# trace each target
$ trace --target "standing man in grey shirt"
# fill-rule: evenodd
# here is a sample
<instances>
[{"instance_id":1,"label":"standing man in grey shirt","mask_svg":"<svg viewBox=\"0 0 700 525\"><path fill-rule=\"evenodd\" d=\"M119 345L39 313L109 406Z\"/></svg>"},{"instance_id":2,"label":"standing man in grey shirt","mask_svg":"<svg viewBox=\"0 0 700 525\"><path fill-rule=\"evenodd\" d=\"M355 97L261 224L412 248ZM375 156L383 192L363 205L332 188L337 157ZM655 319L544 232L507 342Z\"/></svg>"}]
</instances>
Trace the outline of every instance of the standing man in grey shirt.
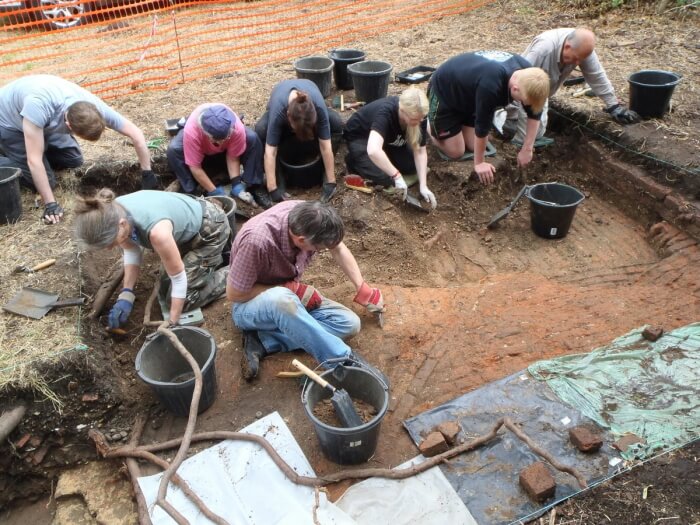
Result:
<instances>
[{"instance_id":1,"label":"standing man in grey shirt","mask_svg":"<svg viewBox=\"0 0 700 525\"><path fill-rule=\"evenodd\" d=\"M37 191L43 200L44 208L42 218L46 224L59 223L64 212L53 193L56 182L54 169L79 167L84 161L78 144L73 135L92 141L98 140L106 126L130 138L134 145L142 172L142 188L155 189L159 183L151 168L150 154L142 131L131 122L88 91L73 83L54 75L29 75L20 78L0 88L0 167L16 167L22 170L21 184Z\"/></svg>"},{"instance_id":2,"label":"standing man in grey shirt","mask_svg":"<svg viewBox=\"0 0 700 525\"><path fill-rule=\"evenodd\" d=\"M550 97L554 95L576 67L580 68L584 78L596 96L602 100L606 107L605 111L619 124L629 124L639 121L639 116L620 103L595 51L595 35L587 28L559 28L546 31L535 37L522 55L526 59L534 66L542 68L550 77ZM522 145L527 122L527 116L522 106L517 105L517 127L513 142ZM542 140L547 124L548 101L542 111L541 121L535 146L550 144L551 140ZM514 107L509 107L508 118L515 120Z\"/></svg>"}]
</instances>

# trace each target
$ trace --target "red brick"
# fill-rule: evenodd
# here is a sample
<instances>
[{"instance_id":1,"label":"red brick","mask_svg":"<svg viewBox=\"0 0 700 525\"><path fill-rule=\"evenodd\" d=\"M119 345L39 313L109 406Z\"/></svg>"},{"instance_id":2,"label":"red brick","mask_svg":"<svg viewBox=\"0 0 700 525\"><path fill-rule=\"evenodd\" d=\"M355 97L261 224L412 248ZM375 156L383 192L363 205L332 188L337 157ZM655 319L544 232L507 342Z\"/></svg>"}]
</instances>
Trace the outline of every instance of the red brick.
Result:
<instances>
[{"instance_id":1,"label":"red brick","mask_svg":"<svg viewBox=\"0 0 700 525\"><path fill-rule=\"evenodd\" d=\"M653 342L657 340L662 336L664 332L663 328L659 327L651 326L653 327L648 327L643 330L642 335L646 340Z\"/></svg>"},{"instance_id":2,"label":"red brick","mask_svg":"<svg viewBox=\"0 0 700 525\"><path fill-rule=\"evenodd\" d=\"M626 452L628 448L632 445L639 443L646 444L646 440L632 433L624 435L617 441L611 446L622 452Z\"/></svg>"},{"instance_id":3,"label":"red brick","mask_svg":"<svg viewBox=\"0 0 700 525\"><path fill-rule=\"evenodd\" d=\"M570 441L582 452L590 453L598 451L602 445L602 440L599 434L595 433L589 428L585 426L578 426L569 430Z\"/></svg>"},{"instance_id":4,"label":"red brick","mask_svg":"<svg viewBox=\"0 0 700 525\"><path fill-rule=\"evenodd\" d=\"M442 434L445 440L450 446L454 446L458 435L460 431L460 427L458 423L454 421L447 421L437 426L435 430Z\"/></svg>"},{"instance_id":5,"label":"red brick","mask_svg":"<svg viewBox=\"0 0 700 525\"><path fill-rule=\"evenodd\" d=\"M420 452L426 457L432 457L448 450L449 448L443 436L440 432L432 432L423 440L419 446Z\"/></svg>"},{"instance_id":6,"label":"red brick","mask_svg":"<svg viewBox=\"0 0 700 525\"><path fill-rule=\"evenodd\" d=\"M31 434L25 434L16 442L15 443L15 447L18 449L22 449L27 443L31 437Z\"/></svg>"},{"instance_id":7,"label":"red brick","mask_svg":"<svg viewBox=\"0 0 700 525\"><path fill-rule=\"evenodd\" d=\"M537 462L522 470L519 477L520 484L533 501L542 502L555 495L556 484L554 479L546 466L543 462Z\"/></svg>"}]
</instances>

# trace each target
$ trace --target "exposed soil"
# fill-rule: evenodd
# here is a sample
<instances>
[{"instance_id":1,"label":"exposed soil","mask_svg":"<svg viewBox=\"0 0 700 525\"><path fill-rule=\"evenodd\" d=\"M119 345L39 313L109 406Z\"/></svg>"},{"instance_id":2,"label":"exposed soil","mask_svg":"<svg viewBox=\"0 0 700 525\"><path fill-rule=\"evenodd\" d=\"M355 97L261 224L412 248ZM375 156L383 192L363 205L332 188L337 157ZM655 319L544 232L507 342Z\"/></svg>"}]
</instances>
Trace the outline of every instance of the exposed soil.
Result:
<instances>
[{"instance_id":1,"label":"exposed soil","mask_svg":"<svg viewBox=\"0 0 700 525\"><path fill-rule=\"evenodd\" d=\"M438 198L438 210L425 215L382 193L369 195L342 188L333 201L347 225L346 243L357 259L366 281L381 287L387 305L386 326L381 330L374 319L351 303L353 288L327 254L321 254L304 277L324 294L355 309L364 322L362 332L350 343L391 379L391 401L370 466L392 467L418 454L401 423L406 418L524 368L536 360L589 351L646 322L669 330L698 320L700 289L697 279L700 255L696 240L673 225L660 224L661 210L643 204L636 194L615 194L601 173L608 163L623 158L645 165L651 173L686 196L695 207L696 179L687 171L700 166L697 48L698 26L629 9L582 21L575 10L554 3L536 6L509 1L484 7L470 14L445 19L410 33L396 33L355 45L374 58L391 57L396 72L419 64L434 65L465 49L497 47L521 51L536 32L552 27L587 23L598 33L599 54L621 98L626 98L626 75L641 68L666 66L687 75L678 89L673 112L666 118L623 129L610 122L597 99L571 98L566 90L557 97L551 129L557 145L537 153L531 168L521 174L515 167L516 148L496 138L498 177L496 184L485 188L468 175L471 163L445 163L431 148L429 184ZM136 412L147 411L150 417L142 442L181 437L186 422L162 410L149 389L137 377L132 363L148 332L139 325L159 264L148 256L137 287L138 300L124 337L115 340L104 332L104 319L84 325L85 338L106 379L90 367L89 377L75 376L75 371L52 370L57 392L69 402L63 416L57 416L48 403L33 405L32 413L10 437L13 444L24 435L41 436L42 459L32 464L36 452L20 446L0 455L4 472L0 508L16 498L48 493L52 478L66 465L96 457L84 431L72 430L83 424L102 429L114 443L126 442ZM217 343L218 400L198 419L197 430L237 430L272 410L280 412L317 473L333 472L340 468L322 457L313 428L301 406L299 380L276 378L277 372L291 370L292 356L314 366L308 354L277 355L264 359L260 377L250 384L240 379L241 335L231 322L230 305L221 300L205 309L205 325ZM694 523L699 521L697 443L613 480L558 508L557 523L655 523ZM262 114L272 83L294 74L289 64L188 85L167 94L167 105L161 93L116 101L114 105L142 126L148 136L161 136L163 118L183 115L204 100L223 100L245 115L249 125ZM558 241L538 238L530 230L529 205L524 199L495 231L483 228L491 216L510 201L523 184L552 181L571 183L586 194L567 237ZM78 172L81 192L89 192L106 184L125 193L139 188L135 158L120 136L112 135L86 148L87 166ZM120 259L115 251L82 257L82 286L92 295ZM676 168L617 149L602 148L596 157L587 146L598 132L653 156L673 162ZM162 152L155 152L155 169L169 182ZM317 198L319 190L291 191L297 198ZM344 172L342 149L336 160L336 174ZM70 232L66 223L55 229L68 239ZM641 501L640 485L654 485ZM96 401L85 401L85 393L98 393ZM337 497L346 486L334 486L331 495ZM392 84L389 93L399 93L404 86ZM465 30L478 24L478 38ZM66 281L77 276L66 271Z\"/></svg>"}]
</instances>

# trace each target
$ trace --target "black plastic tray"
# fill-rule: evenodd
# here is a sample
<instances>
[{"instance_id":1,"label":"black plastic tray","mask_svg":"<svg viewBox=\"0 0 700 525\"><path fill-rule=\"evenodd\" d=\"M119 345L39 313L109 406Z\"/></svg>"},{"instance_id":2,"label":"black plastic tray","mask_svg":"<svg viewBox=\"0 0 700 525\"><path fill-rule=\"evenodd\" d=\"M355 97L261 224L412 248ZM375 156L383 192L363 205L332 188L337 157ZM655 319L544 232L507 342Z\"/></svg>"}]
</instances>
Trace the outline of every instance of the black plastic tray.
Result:
<instances>
[{"instance_id":1,"label":"black plastic tray","mask_svg":"<svg viewBox=\"0 0 700 525\"><path fill-rule=\"evenodd\" d=\"M169 135L174 136L184 127L186 119L183 117L179 118L171 119L165 119L165 128Z\"/></svg>"},{"instance_id":2,"label":"black plastic tray","mask_svg":"<svg viewBox=\"0 0 700 525\"><path fill-rule=\"evenodd\" d=\"M435 70L433 67L419 65L396 74L396 81L403 83L416 84L425 81L429 79Z\"/></svg>"}]
</instances>

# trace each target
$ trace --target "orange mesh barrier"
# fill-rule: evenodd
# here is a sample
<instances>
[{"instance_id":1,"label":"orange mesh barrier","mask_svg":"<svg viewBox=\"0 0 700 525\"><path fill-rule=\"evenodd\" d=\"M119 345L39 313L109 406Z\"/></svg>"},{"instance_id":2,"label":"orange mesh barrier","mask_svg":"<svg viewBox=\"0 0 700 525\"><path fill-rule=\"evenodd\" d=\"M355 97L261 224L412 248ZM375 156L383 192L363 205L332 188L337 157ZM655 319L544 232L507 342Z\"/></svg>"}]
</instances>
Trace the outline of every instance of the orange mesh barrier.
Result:
<instances>
[{"instance_id":1,"label":"orange mesh barrier","mask_svg":"<svg viewBox=\"0 0 700 525\"><path fill-rule=\"evenodd\" d=\"M226 2L208 0L181 2L169 0L45 0L0 0L0 86L24 74L46 73L59 75L78 83L106 99L152 90L165 90L177 84L290 60L312 54L325 54L331 49L368 37L393 31L407 30L438 18L467 12L494 0L379 0L375 1L343 0L282 0Z\"/></svg>"}]
</instances>

